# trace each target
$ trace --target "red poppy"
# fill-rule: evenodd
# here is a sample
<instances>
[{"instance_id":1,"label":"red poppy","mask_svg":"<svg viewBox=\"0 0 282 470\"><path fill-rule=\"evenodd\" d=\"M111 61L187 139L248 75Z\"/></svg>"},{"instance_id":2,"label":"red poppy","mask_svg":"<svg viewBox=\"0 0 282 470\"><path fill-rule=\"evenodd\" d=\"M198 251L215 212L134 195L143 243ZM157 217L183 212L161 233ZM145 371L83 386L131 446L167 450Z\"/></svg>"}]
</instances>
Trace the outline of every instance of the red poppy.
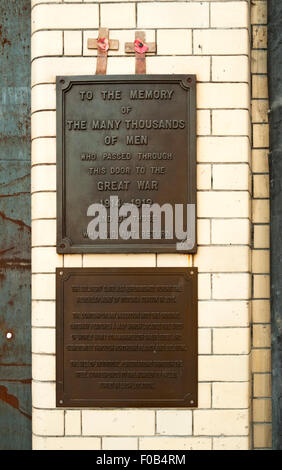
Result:
<instances>
[{"instance_id":1,"label":"red poppy","mask_svg":"<svg viewBox=\"0 0 282 470\"><path fill-rule=\"evenodd\" d=\"M100 50L104 51L108 51L109 47L109 40L106 38L99 38L97 42L97 45Z\"/></svg>"},{"instance_id":2,"label":"red poppy","mask_svg":"<svg viewBox=\"0 0 282 470\"><path fill-rule=\"evenodd\" d=\"M146 43L145 43L141 40L137 38L134 42L134 50L138 53L144 53L148 51L148 47Z\"/></svg>"}]
</instances>

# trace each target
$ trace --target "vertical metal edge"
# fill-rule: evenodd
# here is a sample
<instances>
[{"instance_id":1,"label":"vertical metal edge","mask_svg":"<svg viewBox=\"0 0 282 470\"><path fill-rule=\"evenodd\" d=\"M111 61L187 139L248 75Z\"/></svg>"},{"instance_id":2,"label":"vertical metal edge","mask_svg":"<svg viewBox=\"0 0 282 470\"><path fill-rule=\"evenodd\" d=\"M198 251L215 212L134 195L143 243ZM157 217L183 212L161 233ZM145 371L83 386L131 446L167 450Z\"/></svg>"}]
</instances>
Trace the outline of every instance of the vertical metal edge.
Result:
<instances>
[{"instance_id":1,"label":"vertical metal edge","mask_svg":"<svg viewBox=\"0 0 282 470\"><path fill-rule=\"evenodd\" d=\"M63 268L56 268L56 327L56 349L55 353L56 371L56 407L62 407L60 400L63 400L64 383L64 379L63 368L64 361L59 361L58 358L64 357L64 344L63 340L64 328L64 320L63 297L63 290L60 283L64 282L63 278L60 274Z\"/></svg>"},{"instance_id":2,"label":"vertical metal edge","mask_svg":"<svg viewBox=\"0 0 282 470\"><path fill-rule=\"evenodd\" d=\"M62 165L63 153L62 140L63 137L62 132L62 103L63 95L61 87L59 85L61 78L62 77L58 76L56 78L56 164L57 186L56 194L57 208L57 253L61 253L60 246L63 236L62 229L63 231L62 222L63 210L62 206L63 202L62 197L62 193L64 189L62 179L63 172ZM63 190L58 191L59 184Z\"/></svg>"},{"instance_id":3,"label":"vertical metal edge","mask_svg":"<svg viewBox=\"0 0 282 470\"><path fill-rule=\"evenodd\" d=\"M187 92L187 119L189 124L188 131L188 146L187 153L188 163L188 204L195 204L195 242L194 247L189 250L188 254L193 254L197 252L197 181L197 158L196 139L197 125L196 90L196 75L188 74L178 82ZM183 252L187 254L187 251Z\"/></svg>"},{"instance_id":4,"label":"vertical metal edge","mask_svg":"<svg viewBox=\"0 0 282 470\"><path fill-rule=\"evenodd\" d=\"M197 114L196 91L196 75L192 75L192 82L190 86L190 91L189 95L190 99L190 105L189 114L192 120L190 123L189 131L190 129L189 142L190 142L189 149L191 157L189 160L189 171L190 175L189 184L190 191L189 198L189 202L195 204L195 245L193 250L190 251L195 254L197 250L197 203L196 205L197 197L197 160L196 143L197 121Z\"/></svg>"},{"instance_id":5,"label":"vertical metal edge","mask_svg":"<svg viewBox=\"0 0 282 470\"><path fill-rule=\"evenodd\" d=\"M191 392L192 396L188 396L186 406L190 408L198 408L198 268L194 267L190 267L188 268L182 268L187 270L184 274L189 285L188 289L191 295L191 307L189 311L190 316L187 321L188 321L188 328L192 331L191 337L192 341L190 342L191 346L191 349L195 354L190 355L192 357L192 361L191 374L194 379L192 383L194 387ZM187 359L189 359L189 354ZM190 401L193 400L193 403Z\"/></svg>"},{"instance_id":6,"label":"vertical metal edge","mask_svg":"<svg viewBox=\"0 0 282 470\"><path fill-rule=\"evenodd\" d=\"M195 374L196 390L195 403L194 407L198 407L198 393L199 383L198 372L199 362L198 357L199 359L198 338L198 333L199 329L198 320L198 268L197 267L193 268L192 268L194 272L193 282L193 286L194 294L193 299L195 303L195 306L193 310L194 314L195 336L195 352L196 350L195 359Z\"/></svg>"}]
</instances>

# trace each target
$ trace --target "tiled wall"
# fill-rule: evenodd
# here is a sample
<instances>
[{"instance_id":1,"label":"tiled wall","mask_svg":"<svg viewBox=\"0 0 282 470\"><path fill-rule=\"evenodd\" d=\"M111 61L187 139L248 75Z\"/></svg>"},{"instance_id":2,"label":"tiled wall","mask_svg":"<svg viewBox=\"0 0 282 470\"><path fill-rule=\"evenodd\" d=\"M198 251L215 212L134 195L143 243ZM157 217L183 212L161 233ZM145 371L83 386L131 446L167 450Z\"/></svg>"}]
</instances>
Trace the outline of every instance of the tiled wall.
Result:
<instances>
[{"instance_id":1,"label":"tiled wall","mask_svg":"<svg viewBox=\"0 0 282 470\"><path fill-rule=\"evenodd\" d=\"M252 262L253 284L252 319L252 359L253 407L253 446L258 449L271 448L271 337L270 312L270 282L269 275L270 271L269 238L270 223L269 216L269 171L268 162L269 140L268 109L269 109L267 75L267 0L253 0L251 10L252 36L252 58L251 62L252 82L252 117L253 139L252 159L253 181L253 239Z\"/></svg>"},{"instance_id":2,"label":"tiled wall","mask_svg":"<svg viewBox=\"0 0 282 470\"><path fill-rule=\"evenodd\" d=\"M268 201L262 193L267 171L261 148L266 146L261 140L264 135L254 122L254 135L258 140L253 155L256 171L254 183L255 198L252 205L252 180L251 163L250 2L245 0L227 1L100 1L32 1L32 139L33 297L33 449L132 449L248 449L251 444L251 419L255 420L255 446L260 447L258 426L263 427L257 400L252 414L250 405L252 378L255 397L267 405L269 372L263 354L269 353L262 341L261 329L269 326L267 311L268 286L267 269L259 267L267 255L264 249ZM109 51L107 74L133 74L135 69L134 57L128 57L124 52L124 42L133 40L136 29L146 30L147 41L157 41L157 54L147 56L147 73L192 73L197 75L197 127L198 253L194 256L165 254L121 255L56 255L56 226L55 75L92 75L96 69L96 51L87 49L87 37L97 37L99 26L109 27L111 38L120 40L120 51ZM55 267L60 266L102 267L107 266L193 266L199 267L199 407L193 410L149 409L79 410L55 409ZM252 291L256 298L253 302L253 358L251 370L251 305ZM252 207L255 226L254 250L252 250ZM252 67L261 67L264 60L252 58ZM253 81L262 79L262 75L253 75ZM259 120L261 115L257 105L256 111ZM254 274L252 278L252 251Z\"/></svg>"}]
</instances>

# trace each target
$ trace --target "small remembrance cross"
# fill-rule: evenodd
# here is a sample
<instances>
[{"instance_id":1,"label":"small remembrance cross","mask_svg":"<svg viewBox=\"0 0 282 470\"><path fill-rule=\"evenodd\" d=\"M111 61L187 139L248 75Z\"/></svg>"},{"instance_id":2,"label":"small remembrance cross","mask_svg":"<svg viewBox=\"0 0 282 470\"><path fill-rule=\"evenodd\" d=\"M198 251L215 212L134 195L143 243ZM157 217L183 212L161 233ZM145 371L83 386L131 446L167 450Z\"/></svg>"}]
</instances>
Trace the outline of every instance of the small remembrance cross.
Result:
<instances>
[{"instance_id":1,"label":"small remembrance cross","mask_svg":"<svg viewBox=\"0 0 282 470\"><path fill-rule=\"evenodd\" d=\"M106 28L100 28L98 38L96 39L89 38L87 43L88 49L97 49L97 56L96 75L105 75L107 68L107 62L108 50L119 50L119 40L109 40L109 30Z\"/></svg>"},{"instance_id":2,"label":"small remembrance cross","mask_svg":"<svg viewBox=\"0 0 282 470\"><path fill-rule=\"evenodd\" d=\"M137 31L135 34L135 39L134 43L125 43L125 53L135 53L135 74L146 74L146 52L156 52L156 43L145 43L145 32L141 31Z\"/></svg>"}]
</instances>

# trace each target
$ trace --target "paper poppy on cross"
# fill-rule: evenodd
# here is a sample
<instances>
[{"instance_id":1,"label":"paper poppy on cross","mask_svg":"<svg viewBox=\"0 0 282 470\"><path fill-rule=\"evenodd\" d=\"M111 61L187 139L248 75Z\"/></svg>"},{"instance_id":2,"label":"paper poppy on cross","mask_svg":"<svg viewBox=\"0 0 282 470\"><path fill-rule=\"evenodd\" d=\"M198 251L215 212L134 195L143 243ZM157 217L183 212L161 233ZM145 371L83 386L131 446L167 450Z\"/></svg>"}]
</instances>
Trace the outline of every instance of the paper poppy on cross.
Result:
<instances>
[{"instance_id":1,"label":"paper poppy on cross","mask_svg":"<svg viewBox=\"0 0 282 470\"><path fill-rule=\"evenodd\" d=\"M136 74L146 74L146 52L156 52L156 43L146 43L145 38L145 32L141 31L135 32L135 41L132 43L125 43L125 53L135 53L135 70Z\"/></svg>"},{"instance_id":2,"label":"paper poppy on cross","mask_svg":"<svg viewBox=\"0 0 282 470\"><path fill-rule=\"evenodd\" d=\"M102 51L108 51L109 49L109 40L106 38L99 38L97 41L97 45L98 49L100 49Z\"/></svg>"},{"instance_id":3,"label":"paper poppy on cross","mask_svg":"<svg viewBox=\"0 0 282 470\"><path fill-rule=\"evenodd\" d=\"M147 44L138 38L134 40L134 48L135 52L140 53L144 53L148 51L148 47Z\"/></svg>"},{"instance_id":4,"label":"paper poppy on cross","mask_svg":"<svg viewBox=\"0 0 282 470\"><path fill-rule=\"evenodd\" d=\"M107 64L107 60L108 50L119 50L119 40L109 40L109 30L106 28L99 28L99 35L97 39L89 38L87 44L89 49L97 49L97 58L96 75L102 75L106 74Z\"/></svg>"}]
</instances>

